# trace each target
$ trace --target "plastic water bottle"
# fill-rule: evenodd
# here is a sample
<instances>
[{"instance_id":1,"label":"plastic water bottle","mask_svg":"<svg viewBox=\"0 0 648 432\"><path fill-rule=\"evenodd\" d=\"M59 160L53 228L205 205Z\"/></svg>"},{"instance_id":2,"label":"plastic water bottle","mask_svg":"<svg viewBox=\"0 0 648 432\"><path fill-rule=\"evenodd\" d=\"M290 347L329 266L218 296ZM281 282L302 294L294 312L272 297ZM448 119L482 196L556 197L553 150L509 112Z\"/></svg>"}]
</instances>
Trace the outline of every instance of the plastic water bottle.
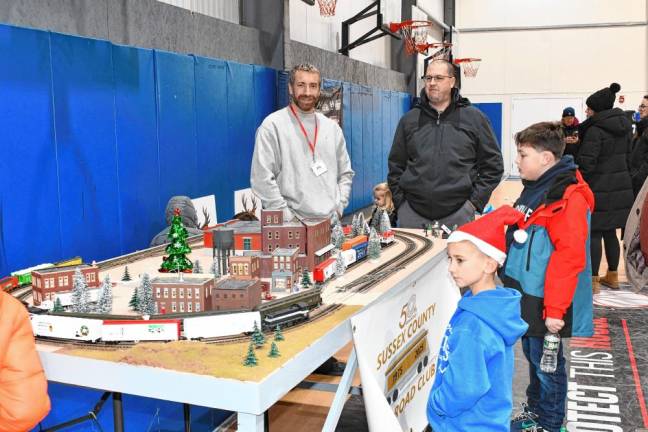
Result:
<instances>
[{"instance_id":1,"label":"plastic water bottle","mask_svg":"<svg viewBox=\"0 0 648 432\"><path fill-rule=\"evenodd\" d=\"M543 353L540 366L541 370L546 373L551 373L555 372L557 365L558 355L560 343L560 335L556 333L547 332L544 338L543 347Z\"/></svg>"}]
</instances>

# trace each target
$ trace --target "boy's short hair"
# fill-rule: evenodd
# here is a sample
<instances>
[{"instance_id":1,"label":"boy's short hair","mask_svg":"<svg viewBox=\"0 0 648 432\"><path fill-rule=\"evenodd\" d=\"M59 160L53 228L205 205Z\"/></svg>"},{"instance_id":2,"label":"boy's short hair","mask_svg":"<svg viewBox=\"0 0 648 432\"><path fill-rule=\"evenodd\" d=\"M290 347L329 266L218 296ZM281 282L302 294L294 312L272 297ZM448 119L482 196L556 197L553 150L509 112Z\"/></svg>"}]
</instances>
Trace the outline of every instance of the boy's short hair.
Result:
<instances>
[{"instance_id":1,"label":"boy's short hair","mask_svg":"<svg viewBox=\"0 0 648 432\"><path fill-rule=\"evenodd\" d=\"M548 151L552 153L557 160L562 157L565 147L563 130L560 122L540 122L534 124L515 134L516 147L525 146L529 146L540 152L543 151Z\"/></svg>"}]
</instances>

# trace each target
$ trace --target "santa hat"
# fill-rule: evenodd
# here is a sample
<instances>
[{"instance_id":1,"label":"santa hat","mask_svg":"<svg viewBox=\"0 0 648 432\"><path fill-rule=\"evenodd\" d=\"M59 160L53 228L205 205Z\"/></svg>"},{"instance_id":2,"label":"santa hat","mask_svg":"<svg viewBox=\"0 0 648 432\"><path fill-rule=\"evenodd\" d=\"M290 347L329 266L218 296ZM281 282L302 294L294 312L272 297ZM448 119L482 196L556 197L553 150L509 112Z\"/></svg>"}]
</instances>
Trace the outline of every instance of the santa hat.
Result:
<instances>
[{"instance_id":1,"label":"santa hat","mask_svg":"<svg viewBox=\"0 0 648 432\"><path fill-rule=\"evenodd\" d=\"M514 224L523 219L524 215L510 206L502 206L496 210L472 222L463 225L451 233L447 241L449 243L464 241L468 241L472 243L482 252L495 260L502 266L506 258L506 249L505 226ZM516 241L524 244L526 232L518 229L514 234Z\"/></svg>"}]
</instances>

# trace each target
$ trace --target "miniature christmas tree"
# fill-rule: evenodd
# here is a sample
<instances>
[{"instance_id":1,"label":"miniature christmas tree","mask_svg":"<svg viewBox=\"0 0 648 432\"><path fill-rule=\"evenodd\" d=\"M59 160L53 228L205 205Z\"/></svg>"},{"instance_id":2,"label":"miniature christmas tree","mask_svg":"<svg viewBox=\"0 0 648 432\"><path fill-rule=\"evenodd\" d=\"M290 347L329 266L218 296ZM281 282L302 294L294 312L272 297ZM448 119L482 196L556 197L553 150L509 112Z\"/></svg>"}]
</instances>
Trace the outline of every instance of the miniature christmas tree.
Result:
<instances>
[{"instance_id":1,"label":"miniature christmas tree","mask_svg":"<svg viewBox=\"0 0 648 432\"><path fill-rule=\"evenodd\" d=\"M143 314L152 315L156 313L156 308L155 301L153 297L153 292L151 283L149 275L147 273L143 273L139 288L138 298L139 302L139 306L138 310Z\"/></svg>"},{"instance_id":2,"label":"miniature christmas tree","mask_svg":"<svg viewBox=\"0 0 648 432\"><path fill-rule=\"evenodd\" d=\"M311 287L312 283L309 272L305 267L302 272L301 284L303 289L307 289Z\"/></svg>"},{"instance_id":3,"label":"miniature christmas tree","mask_svg":"<svg viewBox=\"0 0 648 432\"><path fill-rule=\"evenodd\" d=\"M381 234L385 232L389 231L392 229L390 221L389 216L386 211L383 211L381 216L380 223L380 227L379 231Z\"/></svg>"},{"instance_id":4,"label":"miniature christmas tree","mask_svg":"<svg viewBox=\"0 0 648 432\"><path fill-rule=\"evenodd\" d=\"M371 228L370 234L369 236L367 253L370 260L375 262L380 258L381 250L380 240L374 228Z\"/></svg>"},{"instance_id":5,"label":"miniature christmas tree","mask_svg":"<svg viewBox=\"0 0 648 432\"><path fill-rule=\"evenodd\" d=\"M344 274L346 270L346 266L341 251L338 251L334 271L336 276L341 277L339 276L345 275Z\"/></svg>"},{"instance_id":6,"label":"miniature christmas tree","mask_svg":"<svg viewBox=\"0 0 648 432\"><path fill-rule=\"evenodd\" d=\"M263 333L261 331L255 320L254 324L253 331L251 338L252 343L254 343L255 347L258 348L262 347L265 343L265 337Z\"/></svg>"},{"instance_id":7,"label":"miniature christmas tree","mask_svg":"<svg viewBox=\"0 0 648 432\"><path fill-rule=\"evenodd\" d=\"M130 309L133 311L138 311L139 309L139 297L138 295L139 287L136 287L133 291L129 304Z\"/></svg>"},{"instance_id":8,"label":"miniature christmas tree","mask_svg":"<svg viewBox=\"0 0 648 432\"><path fill-rule=\"evenodd\" d=\"M281 355L277 346L275 342L274 341L271 343L271 347L267 357L270 357L275 358L280 356Z\"/></svg>"},{"instance_id":9,"label":"miniature christmas tree","mask_svg":"<svg viewBox=\"0 0 648 432\"><path fill-rule=\"evenodd\" d=\"M100 291L97 307L97 312L102 313L112 313L112 304L113 300L112 291L112 285L109 276L106 276L101 286Z\"/></svg>"},{"instance_id":10,"label":"miniature christmas tree","mask_svg":"<svg viewBox=\"0 0 648 432\"><path fill-rule=\"evenodd\" d=\"M363 228L362 236L363 235L369 235L371 230L368 223L365 221Z\"/></svg>"},{"instance_id":11,"label":"miniature christmas tree","mask_svg":"<svg viewBox=\"0 0 648 432\"><path fill-rule=\"evenodd\" d=\"M220 272L218 259L216 258L214 258L214 259L211 266L210 272L214 274L214 278L216 279L216 278L220 277Z\"/></svg>"},{"instance_id":12,"label":"miniature christmas tree","mask_svg":"<svg viewBox=\"0 0 648 432\"><path fill-rule=\"evenodd\" d=\"M130 275L129 273L128 266L125 266L123 275L121 280L124 281L130 281L132 280Z\"/></svg>"},{"instance_id":13,"label":"miniature christmas tree","mask_svg":"<svg viewBox=\"0 0 648 432\"><path fill-rule=\"evenodd\" d=\"M285 338L283 334L279 325L277 325L275 329L274 336L274 340L277 341L281 341L285 340Z\"/></svg>"},{"instance_id":14,"label":"miniature christmas tree","mask_svg":"<svg viewBox=\"0 0 648 432\"><path fill-rule=\"evenodd\" d=\"M331 232L331 242L334 246L335 248L340 249L345 239L344 234L342 227L338 224L338 225L334 226Z\"/></svg>"},{"instance_id":15,"label":"miniature christmas tree","mask_svg":"<svg viewBox=\"0 0 648 432\"><path fill-rule=\"evenodd\" d=\"M54 302L54 305L52 311L55 312L63 312L64 310L60 298L57 296Z\"/></svg>"},{"instance_id":16,"label":"miniature christmas tree","mask_svg":"<svg viewBox=\"0 0 648 432\"><path fill-rule=\"evenodd\" d=\"M168 255L164 260L159 271L164 272L181 272L190 271L193 266L191 262L186 256L192 251L187 242L188 233L182 222L180 214L180 210L176 208L174 214L169 232L167 237L170 241L165 250Z\"/></svg>"},{"instance_id":17,"label":"miniature christmas tree","mask_svg":"<svg viewBox=\"0 0 648 432\"><path fill-rule=\"evenodd\" d=\"M365 226L365 221L364 214L362 213L358 213L357 218L357 224L358 228L357 231L357 235L368 235L368 231L367 233L364 232Z\"/></svg>"},{"instance_id":18,"label":"miniature christmas tree","mask_svg":"<svg viewBox=\"0 0 648 432\"><path fill-rule=\"evenodd\" d=\"M86 313L90 311L89 298L89 293L87 285L85 278L81 272L79 268L77 268L73 277L72 304L72 311L75 312Z\"/></svg>"},{"instance_id":19,"label":"miniature christmas tree","mask_svg":"<svg viewBox=\"0 0 648 432\"><path fill-rule=\"evenodd\" d=\"M203 270L198 259L194 263L193 269L193 273L202 273L203 271Z\"/></svg>"},{"instance_id":20,"label":"miniature christmas tree","mask_svg":"<svg viewBox=\"0 0 648 432\"><path fill-rule=\"evenodd\" d=\"M359 219L357 214L353 216L351 228L351 237L355 237L359 235L360 235L361 227Z\"/></svg>"},{"instance_id":21,"label":"miniature christmas tree","mask_svg":"<svg viewBox=\"0 0 648 432\"><path fill-rule=\"evenodd\" d=\"M250 341L247 354L244 360L243 365L249 367L258 365L258 361L253 347L253 343L251 342Z\"/></svg>"},{"instance_id":22,"label":"miniature christmas tree","mask_svg":"<svg viewBox=\"0 0 648 432\"><path fill-rule=\"evenodd\" d=\"M384 210L380 208L376 208L371 219L371 227L376 228L377 232L382 233L381 228L382 215L385 211Z\"/></svg>"},{"instance_id":23,"label":"miniature christmas tree","mask_svg":"<svg viewBox=\"0 0 648 432\"><path fill-rule=\"evenodd\" d=\"M336 227L334 226L340 225L340 221L337 212L334 212L331 218L331 228Z\"/></svg>"}]
</instances>

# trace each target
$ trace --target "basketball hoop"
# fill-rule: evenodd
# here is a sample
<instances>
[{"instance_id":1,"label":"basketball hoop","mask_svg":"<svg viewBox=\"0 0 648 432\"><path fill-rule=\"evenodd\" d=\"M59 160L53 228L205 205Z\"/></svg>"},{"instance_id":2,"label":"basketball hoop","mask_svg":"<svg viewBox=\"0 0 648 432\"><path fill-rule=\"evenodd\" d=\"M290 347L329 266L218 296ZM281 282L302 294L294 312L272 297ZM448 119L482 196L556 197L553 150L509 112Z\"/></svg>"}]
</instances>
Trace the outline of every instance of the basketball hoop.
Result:
<instances>
[{"instance_id":1,"label":"basketball hoop","mask_svg":"<svg viewBox=\"0 0 648 432\"><path fill-rule=\"evenodd\" d=\"M335 11L336 5L337 0L317 0L318 2L319 7L320 11L320 15L323 17L331 17L335 15Z\"/></svg>"},{"instance_id":2,"label":"basketball hoop","mask_svg":"<svg viewBox=\"0 0 648 432\"><path fill-rule=\"evenodd\" d=\"M421 21L409 20L407 21L390 23L389 30L393 33L400 31L405 43L405 49L408 54L412 55L418 52L423 53L427 52L428 46L427 42L433 23L430 21Z\"/></svg>"},{"instance_id":3,"label":"basketball hoop","mask_svg":"<svg viewBox=\"0 0 648 432\"><path fill-rule=\"evenodd\" d=\"M452 50L452 43L443 42L442 43L438 43L422 44L419 48L423 51L419 51L425 55L430 48L437 48L439 49L430 56L428 61L440 60L444 60L449 61Z\"/></svg>"},{"instance_id":4,"label":"basketball hoop","mask_svg":"<svg viewBox=\"0 0 648 432\"><path fill-rule=\"evenodd\" d=\"M454 63L460 66L463 71L464 77L475 77L477 74L481 63L481 59L477 58L458 58L453 60Z\"/></svg>"}]
</instances>

